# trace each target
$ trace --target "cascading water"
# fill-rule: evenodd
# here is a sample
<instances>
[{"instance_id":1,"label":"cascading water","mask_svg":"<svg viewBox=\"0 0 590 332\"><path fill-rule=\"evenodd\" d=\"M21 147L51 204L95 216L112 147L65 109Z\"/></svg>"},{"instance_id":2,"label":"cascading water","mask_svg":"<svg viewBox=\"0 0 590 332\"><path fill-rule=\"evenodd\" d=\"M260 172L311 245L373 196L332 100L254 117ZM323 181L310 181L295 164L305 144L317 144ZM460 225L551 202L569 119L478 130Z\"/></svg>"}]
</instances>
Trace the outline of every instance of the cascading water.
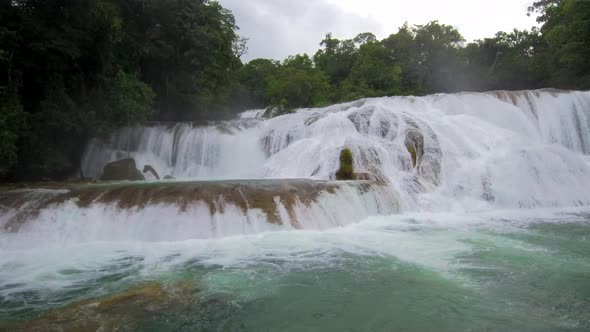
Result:
<instances>
[{"instance_id":1,"label":"cascading water","mask_svg":"<svg viewBox=\"0 0 590 332\"><path fill-rule=\"evenodd\" d=\"M584 331L590 329L590 241L590 92L540 90L365 99L319 109L305 109L270 119L263 119L264 109L242 113L238 119L204 126L191 123L161 123L117 130L107 141L89 141L82 163L82 174L98 179L106 163L131 156L139 169L149 164L162 176L171 175L175 181L155 181L150 173L146 182L101 183L56 189L30 189L0 192L0 329L31 331L60 330L162 330L297 330ZM342 149L352 150L355 172L363 181L334 181Z\"/></svg>"},{"instance_id":2,"label":"cascading water","mask_svg":"<svg viewBox=\"0 0 590 332\"><path fill-rule=\"evenodd\" d=\"M309 109L267 120L243 119L217 125L202 127L186 124L125 128L113 134L108 145L96 140L90 143L83 161L83 173L96 178L105 164L128 155L136 159L138 165L150 164L163 174L169 174L179 179L268 178L305 178L332 180L339 166L338 155L345 146L353 150L355 170L389 183L398 196L403 210L427 211L478 210L495 208L576 206L590 204L590 171L585 154L590 151L590 92L562 92L540 91L477 93L415 97L399 97L368 99L319 109ZM255 116L260 112L251 112L245 115Z\"/></svg>"}]
</instances>

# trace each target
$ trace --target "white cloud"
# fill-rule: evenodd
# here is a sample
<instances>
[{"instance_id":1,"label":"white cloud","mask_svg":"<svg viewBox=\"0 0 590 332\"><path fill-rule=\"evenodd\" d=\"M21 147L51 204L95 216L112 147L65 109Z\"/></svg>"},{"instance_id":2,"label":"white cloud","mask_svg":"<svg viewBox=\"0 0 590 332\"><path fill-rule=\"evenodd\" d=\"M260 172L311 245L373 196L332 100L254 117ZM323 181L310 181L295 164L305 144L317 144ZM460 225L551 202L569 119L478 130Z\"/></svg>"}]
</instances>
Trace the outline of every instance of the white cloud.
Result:
<instances>
[{"instance_id":1,"label":"white cloud","mask_svg":"<svg viewBox=\"0 0 590 332\"><path fill-rule=\"evenodd\" d=\"M498 31L509 31L514 28L528 29L535 24L534 18L527 17L526 9L533 0L497 0L493 2L485 0L394 0L390 1L376 0L259 0L252 1L235 0L218 0L221 5L233 11L240 29L239 34L250 39L248 45L249 51L242 59L246 61L259 57L279 59L299 53L313 54L319 47L319 43L327 32L332 32L336 38L350 38L361 32L372 32L382 39L395 31L406 21L412 24L422 24L435 20L457 27L468 41L493 35Z\"/></svg>"}]
</instances>

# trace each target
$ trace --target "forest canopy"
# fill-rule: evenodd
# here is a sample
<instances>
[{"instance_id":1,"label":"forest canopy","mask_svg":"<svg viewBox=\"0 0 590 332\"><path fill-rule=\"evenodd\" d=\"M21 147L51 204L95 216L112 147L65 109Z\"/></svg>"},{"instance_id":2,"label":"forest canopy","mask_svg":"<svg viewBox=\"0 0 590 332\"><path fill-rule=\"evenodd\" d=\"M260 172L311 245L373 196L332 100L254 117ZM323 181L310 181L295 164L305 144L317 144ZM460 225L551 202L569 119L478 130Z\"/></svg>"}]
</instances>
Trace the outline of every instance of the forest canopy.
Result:
<instances>
[{"instance_id":1,"label":"forest canopy","mask_svg":"<svg viewBox=\"0 0 590 332\"><path fill-rule=\"evenodd\" d=\"M495 36L467 43L456 28L436 21L421 25L405 25L382 41L370 32L364 32L351 39L339 39L329 33L319 43L319 50L313 55L294 55L282 61L259 58L243 64L239 57L246 51L246 39L238 36L238 27L231 12L212 0L0 0L0 179L23 179L62 178L75 175L87 140L93 137L105 137L116 128L153 121L201 121L227 118L242 110L254 108L269 108L273 114L279 114L301 107L321 106L366 97L393 95L421 95L444 92L530 89L548 87L567 89L590 89L590 1L572 0L543 0L534 2L528 13L538 15L539 28L523 31L498 32Z\"/></svg>"}]
</instances>

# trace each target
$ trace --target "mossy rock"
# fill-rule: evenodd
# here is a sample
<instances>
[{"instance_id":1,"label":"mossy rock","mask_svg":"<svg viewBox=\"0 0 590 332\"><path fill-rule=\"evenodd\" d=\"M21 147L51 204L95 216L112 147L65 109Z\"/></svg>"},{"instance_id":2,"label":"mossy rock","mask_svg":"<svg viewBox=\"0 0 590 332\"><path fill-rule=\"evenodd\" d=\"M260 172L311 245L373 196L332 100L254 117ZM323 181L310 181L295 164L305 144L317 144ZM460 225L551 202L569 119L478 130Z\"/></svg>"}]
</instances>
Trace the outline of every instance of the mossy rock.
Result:
<instances>
[{"instance_id":1,"label":"mossy rock","mask_svg":"<svg viewBox=\"0 0 590 332\"><path fill-rule=\"evenodd\" d=\"M421 160L424 153L424 137L422 133L416 130L411 130L407 132L405 142L405 146L410 155L413 168L417 168L419 165Z\"/></svg>"},{"instance_id":2,"label":"mossy rock","mask_svg":"<svg viewBox=\"0 0 590 332\"><path fill-rule=\"evenodd\" d=\"M136 168L136 163L134 159L128 158L108 163L105 167L104 165L102 176L100 178L101 181L141 181L146 179L141 172Z\"/></svg>"},{"instance_id":3,"label":"mossy rock","mask_svg":"<svg viewBox=\"0 0 590 332\"><path fill-rule=\"evenodd\" d=\"M336 180L354 180L355 178L353 163L353 155L351 149L346 148L341 151L340 156L340 166L336 174Z\"/></svg>"},{"instance_id":4,"label":"mossy rock","mask_svg":"<svg viewBox=\"0 0 590 332\"><path fill-rule=\"evenodd\" d=\"M417 166L417 154L416 147L412 144L407 144L406 147L407 150L410 154L413 168Z\"/></svg>"}]
</instances>

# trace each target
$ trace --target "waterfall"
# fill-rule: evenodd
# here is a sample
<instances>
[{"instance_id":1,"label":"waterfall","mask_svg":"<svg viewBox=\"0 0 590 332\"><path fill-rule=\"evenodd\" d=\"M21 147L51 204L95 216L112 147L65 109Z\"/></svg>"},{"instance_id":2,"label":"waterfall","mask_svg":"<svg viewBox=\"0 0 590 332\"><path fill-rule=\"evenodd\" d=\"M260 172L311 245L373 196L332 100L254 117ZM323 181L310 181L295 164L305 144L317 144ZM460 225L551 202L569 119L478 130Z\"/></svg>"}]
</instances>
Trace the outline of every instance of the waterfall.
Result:
<instances>
[{"instance_id":1,"label":"waterfall","mask_svg":"<svg viewBox=\"0 0 590 332\"><path fill-rule=\"evenodd\" d=\"M220 237L280 230L323 229L357 222L370 215L412 212L456 212L584 206L590 203L590 92L538 90L536 91L442 94L420 97L389 97L364 99L322 108L305 109L270 119L261 118L262 110L246 112L236 120L205 125L190 123L160 123L116 130L106 142L94 138L88 145L82 162L83 174L97 178L106 163L130 156L136 160L139 170L149 163L161 176L172 175L179 182L149 181L145 184L100 185L87 190L79 189L42 195L39 203L20 213L7 197L0 197L0 206L5 212L0 220L0 228L5 232L24 234L34 242L127 239L154 241ZM342 148L349 148L353 154L355 172L373 181L343 182L333 188ZM304 188L313 188L313 199L307 199ZM122 203L136 200L142 204Z\"/></svg>"},{"instance_id":2,"label":"waterfall","mask_svg":"<svg viewBox=\"0 0 590 332\"><path fill-rule=\"evenodd\" d=\"M7 211L19 211L19 213L6 213L0 219L0 230L15 235L0 241L0 249L45 244L67 244L96 241L179 241L193 239L205 239L283 230L310 229L322 230L354 223L373 215L394 213L398 210L396 198L385 185L368 181L334 182L300 180L248 180L127 184L91 185L69 190L22 190L0 194L0 206L13 207ZM30 201L36 202L34 208L27 208Z\"/></svg>"},{"instance_id":3,"label":"waterfall","mask_svg":"<svg viewBox=\"0 0 590 332\"><path fill-rule=\"evenodd\" d=\"M476 209L584 205L590 203L590 173L586 156L590 151L590 92L571 92L551 90L536 91L444 94L421 97L391 97L366 99L319 109L307 109L267 120L256 118L262 111L248 112L239 120L208 126L186 124L125 128L114 133L108 143L93 141L89 144L83 164L85 174L97 177L103 165L128 154L137 160L138 165L151 164L162 174L170 174L178 179L278 178L308 178L331 181L338 166L338 155L345 146L353 151L356 170L389 183L400 193L401 205L407 209L435 211L459 208L466 210Z\"/></svg>"}]
</instances>

